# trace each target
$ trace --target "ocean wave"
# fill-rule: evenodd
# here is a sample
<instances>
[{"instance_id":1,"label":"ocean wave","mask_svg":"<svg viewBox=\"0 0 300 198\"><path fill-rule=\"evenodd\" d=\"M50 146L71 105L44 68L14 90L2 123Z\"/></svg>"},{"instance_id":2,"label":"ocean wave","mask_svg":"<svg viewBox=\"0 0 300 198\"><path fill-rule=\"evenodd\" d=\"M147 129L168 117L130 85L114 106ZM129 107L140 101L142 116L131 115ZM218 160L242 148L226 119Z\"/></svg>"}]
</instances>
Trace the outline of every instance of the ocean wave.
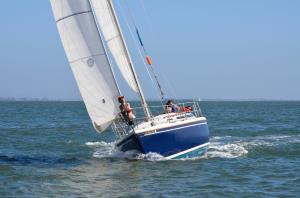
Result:
<instances>
[{"instance_id":1,"label":"ocean wave","mask_svg":"<svg viewBox=\"0 0 300 198\"><path fill-rule=\"evenodd\" d=\"M108 143L103 141L99 142L87 142L84 144L90 147L101 147L114 146L115 142L112 142Z\"/></svg>"},{"instance_id":2,"label":"ocean wave","mask_svg":"<svg viewBox=\"0 0 300 198\"><path fill-rule=\"evenodd\" d=\"M138 160L146 160L153 161L164 160L165 158L157 153L151 153L143 154L138 151L134 150L132 150L124 152L120 151L116 146L116 142L112 142L108 143L103 141L99 142L88 142L84 143L89 147L94 149L93 157L98 158L114 158Z\"/></svg>"},{"instance_id":3,"label":"ocean wave","mask_svg":"<svg viewBox=\"0 0 300 198\"><path fill-rule=\"evenodd\" d=\"M109 158L132 159L140 160L155 161L160 161L167 160L166 158L157 153L152 153L143 154L137 151L133 150L128 151L124 152L120 151L116 146L114 141L109 143L105 142L87 142L86 145L94 149L93 157L98 158ZM243 146L236 144L233 143L229 144L225 144L221 142L214 142L210 144L207 154L203 157L194 158L194 159L213 158L234 158L242 156L248 153L248 152ZM182 159L185 160L190 160L188 159Z\"/></svg>"},{"instance_id":4,"label":"ocean wave","mask_svg":"<svg viewBox=\"0 0 300 198\"><path fill-rule=\"evenodd\" d=\"M270 135L268 136L244 137L243 138L239 137L229 136L215 136L210 139L210 145L208 151L206 155L207 158L235 158L245 156L255 150L263 150L266 148L271 149L275 149L279 146L289 145L296 144L300 143L300 135Z\"/></svg>"},{"instance_id":5,"label":"ocean wave","mask_svg":"<svg viewBox=\"0 0 300 198\"><path fill-rule=\"evenodd\" d=\"M290 136L286 135L271 135L269 136L251 137L247 137L221 136L215 136L210 138L210 144L207 152L205 156L197 158L196 159L226 158L231 159L229 158L247 157L247 155L253 151L262 150L266 148L271 149L285 144L289 144L300 143L300 135L294 135ZM151 153L143 154L136 151L131 151L123 152L119 150L116 146L116 142L106 142L103 141L99 142L86 142L85 145L86 145L94 150L93 157L98 158L116 158L131 159L142 160L157 161L168 160L160 155L156 153Z\"/></svg>"},{"instance_id":6,"label":"ocean wave","mask_svg":"<svg viewBox=\"0 0 300 198\"><path fill-rule=\"evenodd\" d=\"M149 152L151 153L143 154L138 154L136 157L136 159L144 160L153 161L161 161L168 160L165 157L157 153Z\"/></svg>"},{"instance_id":7,"label":"ocean wave","mask_svg":"<svg viewBox=\"0 0 300 198\"><path fill-rule=\"evenodd\" d=\"M94 149L93 157L98 158L104 158L111 157L115 156L118 152L118 149L116 147L116 142L111 142L107 143L107 142L102 141L100 142L86 142L85 145L93 149Z\"/></svg>"},{"instance_id":8,"label":"ocean wave","mask_svg":"<svg viewBox=\"0 0 300 198\"><path fill-rule=\"evenodd\" d=\"M243 156L247 154L248 152L248 150L244 147L238 144L230 143L232 144L223 144L223 145L219 143L211 143L209 147L208 151L206 155L207 158L235 158Z\"/></svg>"}]
</instances>

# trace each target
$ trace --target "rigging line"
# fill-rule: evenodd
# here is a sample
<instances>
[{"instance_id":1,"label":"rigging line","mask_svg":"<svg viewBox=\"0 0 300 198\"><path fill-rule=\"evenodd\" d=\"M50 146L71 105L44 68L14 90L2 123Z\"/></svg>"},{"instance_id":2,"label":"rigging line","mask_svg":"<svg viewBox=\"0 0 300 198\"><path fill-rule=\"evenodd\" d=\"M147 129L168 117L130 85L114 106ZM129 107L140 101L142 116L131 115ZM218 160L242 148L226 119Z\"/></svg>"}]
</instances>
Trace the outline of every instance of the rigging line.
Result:
<instances>
[{"instance_id":1,"label":"rigging line","mask_svg":"<svg viewBox=\"0 0 300 198\"><path fill-rule=\"evenodd\" d=\"M139 55L145 67L150 79L155 88L155 83L149 70L145 61L144 60L143 56L135 38L133 35L134 35L130 27L130 25L126 19L126 17L124 13L124 10L119 2L118 0L118 2L119 6L122 12L121 13L123 16L125 22L129 31L131 37L137 49ZM161 102L162 104L162 101Z\"/></svg>"},{"instance_id":2,"label":"rigging line","mask_svg":"<svg viewBox=\"0 0 300 198\"><path fill-rule=\"evenodd\" d=\"M146 56L147 57L148 55L147 50L145 48L143 43L138 29L135 21L131 10L127 4L126 3L125 1L125 5L127 9L127 11L129 14L129 16L131 20L132 21L136 31L137 36L141 46L142 46L144 53ZM150 63L149 66L151 68L151 72L155 79L158 89L159 93L160 93L161 101L165 100L164 99L164 93L162 89L162 87L160 83L157 75L155 71L154 70L153 66ZM147 64L145 64L146 69L148 70ZM144 59L143 56L142 59ZM122 7L121 9L123 10ZM138 48L139 50L139 47Z\"/></svg>"},{"instance_id":3,"label":"rigging line","mask_svg":"<svg viewBox=\"0 0 300 198\"><path fill-rule=\"evenodd\" d=\"M145 4L144 4L143 0L139 0L139 2L142 8L144 8L141 10L143 10L147 25L147 26L150 30L151 34L150 36L152 40L158 40L157 37L158 39L156 31L154 31L154 26L150 19L151 17L149 13L146 8Z\"/></svg>"},{"instance_id":4,"label":"rigging line","mask_svg":"<svg viewBox=\"0 0 300 198\"><path fill-rule=\"evenodd\" d=\"M150 17L151 19L149 12L148 12L144 3L143 0L139 0L140 3L142 8L143 8L144 13L146 17L145 16L146 20L147 24L148 22L148 27L150 27L151 34L152 38L156 39L156 38L155 34L156 35L154 30L153 25L149 19Z\"/></svg>"},{"instance_id":5,"label":"rigging line","mask_svg":"<svg viewBox=\"0 0 300 198\"><path fill-rule=\"evenodd\" d=\"M153 67L151 65L150 67L155 78L157 83L157 85L159 89L161 97L161 100L164 100L164 93L161 85L159 81L158 82L158 77L154 71Z\"/></svg>"},{"instance_id":6,"label":"rigging line","mask_svg":"<svg viewBox=\"0 0 300 198\"><path fill-rule=\"evenodd\" d=\"M115 9L113 5L112 0L108 0L107 3L108 8L110 11L113 17L113 19L111 19L115 22L116 28L117 30L120 35L120 39L121 43L122 44L124 49L124 53L128 60L130 71L131 69L132 76L134 79L136 83L135 83L137 87L140 98L140 100L144 109L145 119L147 121L151 120L152 118L152 116L149 108L146 101L142 88L138 79L137 73L136 73L130 53L125 41L125 38L122 32L120 23L119 22Z\"/></svg>"},{"instance_id":7,"label":"rigging line","mask_svg":"<svg viewBox=\"0 0 300 198\"><path fill-rule=\"evenodd\" d=\"M154 26L150 19L151 17L151 15L150 15L148 10L147 9L143 0L139 0L139 2L142 8L143 9L147 24L147 28L148 26L151 32L151 36L153 40L158 40L157 38L157 34L155 30L154 32ZM175 98L179 98L177 96L177 94L174 88L170 82L169 79L168 81L164 73L165 72L160 71L160 73L165 81L167 82L167 84L172 91L173 92L172 95L174 95Z\"/></svg>"},{"instance_id":8,"label":"rigging line","mask_svg":"<svg viewBox=\"0 0 300 198\"><path fill-rule=\"evenodd\" d=\"M171 92L170 96L173 98L174 98L175 102L174 100L175 103L176 101L178 98L178 97L177 93L175 89L170 82L166 76L162 73L163 78L165 82L166 82L168 87L170 88Z\"/></svg>"}]
</instances>

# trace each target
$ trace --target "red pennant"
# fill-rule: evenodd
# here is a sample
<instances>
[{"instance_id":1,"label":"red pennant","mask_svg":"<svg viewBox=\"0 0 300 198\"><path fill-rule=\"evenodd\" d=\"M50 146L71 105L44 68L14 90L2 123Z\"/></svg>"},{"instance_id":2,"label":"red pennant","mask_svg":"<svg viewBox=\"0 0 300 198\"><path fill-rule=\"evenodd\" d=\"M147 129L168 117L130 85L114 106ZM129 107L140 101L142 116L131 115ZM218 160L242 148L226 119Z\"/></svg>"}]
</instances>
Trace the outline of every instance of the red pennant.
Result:
<instances>
[{"instance_id":1,"label":"red pennant","mask_svg":"<svg viewBox=\"0 0 300 198\"><path fill-rule=\"evenodd\" d=\"M152 65L152 63L151 59L149 55L146 55L146 60L149 65Z\"/></svg>"}]
</instances>

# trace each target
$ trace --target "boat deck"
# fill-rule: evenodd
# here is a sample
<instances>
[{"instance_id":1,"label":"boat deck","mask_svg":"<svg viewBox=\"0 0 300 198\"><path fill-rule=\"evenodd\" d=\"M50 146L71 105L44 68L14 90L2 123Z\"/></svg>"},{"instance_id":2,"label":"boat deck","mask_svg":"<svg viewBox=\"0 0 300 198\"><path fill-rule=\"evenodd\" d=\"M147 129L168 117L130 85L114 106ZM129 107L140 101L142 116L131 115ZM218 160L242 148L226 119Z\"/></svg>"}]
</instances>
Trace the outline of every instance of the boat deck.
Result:
<instances>
[{"instance_id":1,"label":"boat deck","mask_svg":"<svg viewBox=\"0 0 300 198\"><path fill-rule=\"evenodd\" d=\"M148 132L148 131L153 132L160 129L177 126L178 125L182 125L201 121L206 122L206 118L202 116L202 113L198 103L196 102L187 102L183 103L176 104L178 107L178 111L174 113L164 113L165 106L150 106L150 110L158 115L154 115L149 121L145 121L145 119L142 112L142 108L140 107L133 108L135 114L137 118L134 121L134 125L130 126L121 118L116 119L113 124L112 128L115 134L119 139L129 134L136 133L136 134ZM192 107L192 110L187 112L182 110L187 106Z\"/></svg>"},{"instance_id":2,"label":"boat deck","mask_svg":"<svg viewBox=\"0 0 300 198\"><path fill-rule=\"evenodd\" d=\"M172 127L179 125L182 125L200 121L206 121L206 117L197 117L192 113L172 113L170 114L164 114L154 117L151 121L145 122L143 122L139 124L134 127L135 134L142 133L149 131L154 131L165 128Z\"/></svg>"}]
</instances>

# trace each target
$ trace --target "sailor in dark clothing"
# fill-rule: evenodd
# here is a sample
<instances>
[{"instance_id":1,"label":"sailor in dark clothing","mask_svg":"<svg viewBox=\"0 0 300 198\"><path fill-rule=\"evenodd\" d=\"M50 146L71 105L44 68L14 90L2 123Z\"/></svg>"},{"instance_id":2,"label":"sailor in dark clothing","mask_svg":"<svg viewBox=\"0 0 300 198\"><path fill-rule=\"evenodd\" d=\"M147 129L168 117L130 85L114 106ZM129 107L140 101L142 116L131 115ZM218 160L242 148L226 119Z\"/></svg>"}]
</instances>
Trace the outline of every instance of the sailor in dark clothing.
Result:
<instances>
[{"instance_id":1,"label":"sailor in dark clothing","mask_svg":"<svg viewBox=\"0 0 300 198\"><path fill-rule=\"evenodd\" d=\"M165 106L165 112L168 113L173 113L177 112L178 106L177 108L177 104L176 106L172 101L173 100L168 100Z\"/></svg>"}]
</instances>

